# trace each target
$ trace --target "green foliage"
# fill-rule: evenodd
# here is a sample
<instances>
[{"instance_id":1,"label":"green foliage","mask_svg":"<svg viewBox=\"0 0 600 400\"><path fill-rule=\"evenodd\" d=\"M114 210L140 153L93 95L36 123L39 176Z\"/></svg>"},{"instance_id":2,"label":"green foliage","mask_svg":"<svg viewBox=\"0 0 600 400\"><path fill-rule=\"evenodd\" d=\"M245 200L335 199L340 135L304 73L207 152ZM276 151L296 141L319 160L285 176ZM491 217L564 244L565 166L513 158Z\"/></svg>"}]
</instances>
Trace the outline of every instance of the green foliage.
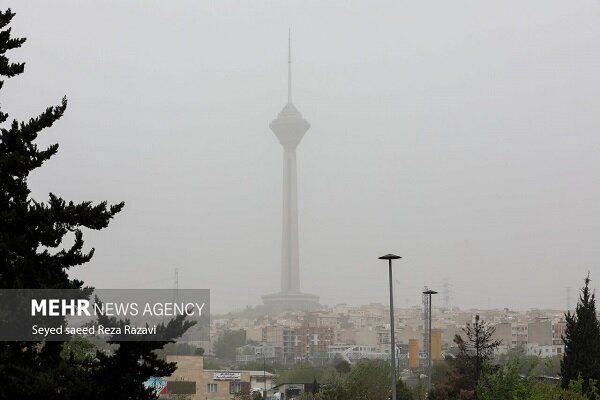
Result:
<instances>
[{"instance_id":1,"label":"green foliage","mask_svg":"<svg viewBox=\"0 0 600 400\"><path fill-rule=\"evenodd\" d=\"M322 393L315 393L317 394L309 393L303 393L299 396L298 400L325 400L329 398L324 397L324 394Z\"/></svg>"},{"instance_id":2,"label":"green foliage","mask_svg":"<svg viewBox=\"0 0 600 400\"><path fill-rule=\"evenodd\" d=\"M334 367L338 373L347 373L351 371L351 364L347 361L341 358L341 357L338 357L334 358Z\"/></svg>"},{"instance_id":3,"label":"green foliage","mask_svg":"<svg viewBox=\"0 0 600 400\"><path fill-rule=\"evenodd\" d=\"M478 400L514 399L527 399L531 390L531 386L527 380L521 378L520 373L520 364L512 362L487 375L480 381L477 387Z\"/></svg>"},{"instance_id":4,"label":"green foliage","mask_svg":"<svg viewBox=\"0 0 600 400\"><path fill-rule=\"evenodd\" d=\"M261 361L256 361L254 362L250 362L240 366L240 367L236 369L250 371L262 371L264 367L266 371L271 373L275 373L275 369L274 365L273 365L268 362L266 364Z\"/></svg>"},{"instance_id":5,"label":"green foliage","mask_svg":"<svg viewBox=\"0 0 600 400\"><path fill-rule=\"evenodd\" d=\"M233 330L227 330L220 336L215 344L215 354L218 358L231 361L235 360L236 356L236 348L246 345L246 335L245 331L241 330L231 331Z\"/></svg>"},{"instance_id":6,"label":"green foliage","mask_svg":"<svg viewBox=\"0 0 600 400\"><path fill-rule=\"evenodd\" d=\"M203 365L204 370L222 370L223 368L223 366L215 361L210 359L204 358Z\"/></svg>"},{"instance_id":7,"label":"green foliage","mask_svg":"<svg viewBox=\"0 0 600 400\"><path fill-rule=\"evenodd\" d=\"M164 359L168 355L197 355L202 356L204 353L204 349L184 342L178 342L174 343L170 343L166 344L163 348L156 351L156 353L159 357Z\"/></svg>"},{"instance_id":8,"label":"green foliage","mask_svg":"<svg viewBox=\"0 0 600 400\"><path fill-rule=\"evenodd\" d=\"M588 274L574 314L566 313L566 330L563 338L565 345L565 352L561 364L561 375L563 388L568 388L572 381L581 378L583 382L583 390L587 393L590 389L590 380L600 381L600 325L596 315L595 295L591 291L589 287L590 279Z\"/></svg>"},{"instance_id":9,"label":"green foliage","mask_svg":"<svg viewBox=\"0 0 600 400\"><path fill-rule=\"evenodd\" d=\"M402 380L398 380L396 387L396 392L397 400L412 400L416 397L415 396L411 390L408 387Z\"/></svg>"},{"instance_id":10,"label":"green foliage","mask_svg":"<svg viewBox=\"0 0 600 400\"><path fill-rule=\"evenodd\" d=\"M259 393L250 393L249 391L245 390L240 393L239 393L234 396L234 400L261 400L263 396Z\"/></svg>"},{"instance_id":11,"label":"green foliage","mask_svg":"<svg viewBox=\"0 0 600 400\"><path fill-rule=\"evenodd\" d=\"M410 388L412 396L412 400L425 400L429 399L429 394L427 390L427 386L426 381L425 379L419 379L417 383L414 387Z\"/></svg>"},{"instance_id":12,"label":"green foliage","mask_svg":"<svg viewBox=\"0 0 600 400\"><path fill-rule=\"evenodd\" d=\"M360 362L348 373L340 374L336 373L325 380L325 384L322 385L320 393L313 396L308 394L303 398L313 400L380 400L389 398L391 390L390 388L391 378L391 369L388 362L377 360L365 360ZM413 400L413 396L410 390L401 380L396 385L398 400Z\"/></svg>"},{"instance_id":13,"label":"green foliage","mask_svg":"<svg viewBox=\"0 0 600 400\"><path fill-rule=\"evenodd\" d=\"M460 336L455 340L463 357L468 357L474 368L474 382L479 381L485 365L493 355L494 349L500 345L500 341L491 340L495 332L495 328L480 319L479 315L476 315L474 324L467 324L463 331L467 339L463 341Z\"/></svg>"},{"instance_id":14,"label":"green foliage","mask_svg":"<svg viewBox=\"0 0 600 400\"><path fill-rule=\"evenodd\" d=\"M471 329L465 329L466 341L457 335L455 341L459 350L457 357L446 361L449 368L446 379L436 382L435 388L429 396L430 400L599 400L597 385L596 386L600 352L600 332L595 312L595 299L589 288L589 279L587 277L575 315L567 314L567 333L565 340L567 347L561 367L562 375L562 385L544 382L534 377L545 376L556 376L560 361L558 357L541 360L536 357L527 357L521 349L512 350L495 364L490 363L493 349L497 344L491 341L493 331L477 320Z\"/></svg>"},{"instance_id":15,"label":"green foliage","mask_svg":"<svg viewBox=\"0 0 600 400\"><path fill-rule=\"evenodd\" d=\"M192 398L192 396L187 394L174 394L173 396L172 394L172 399L175 400L191 400Z\"/></svg>"},{"instance_id":16,"label":"green foliage","mask_svg":"<svg viewBox=\"0 0 600 400\"><path fill-rule=\"evenodd\" d=\"M496 370L488 374L479 383L477 389L477 400L585 400L596 399L597 397L584 394L582 379L572 381L568 388L562 388L559 384L545 383L528 376L524 376L519 372L522 367L518 362L512 361Z\"/></svg>"},{"instance_id":17,"label":"green foliage","mask_svg":"<svg viewBox=\"0 0 600 400\"><path fill-rule=\"evenodd\" d=\"M94 357L96 349L95 345L88 340L79 338L78 339L74 339L68 342L65 342L61 350L61 357L70 361L80 363L92 360Z\"/></svg>"},{"instance_id":18,"label":"green foliage","mask_svg":"<svg viewBox=\"0 0 600 400\"><path fill-rule=\"evenodd\" d=\"M94 254L94 249L84 250L84 229L99 230L106 228L113 217L123 209L125 203L110 205L104 201L94 204L88 200L77 204L50 193L46 201L39 201L31 197L28 181L29 175L58 153L58 145L54 144L40 150L35 142L44 129L49 128L62 117L67 107L67 101L64 97L59 105L46 108L41 114L24 122L14 121L0 129L0 288L61 289L72 289L80 292L80 298L90 297L91 288L84 287L83 281L69 278L69 271L90 261ZM143 386L143 382L152 376L168 376L175 370L175 366L158 359L154 351L184 333L190 323L177 319L157 329L163 336L163 342L130 342L108 341L115 351L107 352L93 349L85 341L61 342L0 342L0 376L2 380L2 398L59 400L124 398L133 399L154 399L154 394ZM26 40L22 38L12 38L9 24L14 16L10 9L0 13L0 78L11 78L24 72L24 63L11 63L6 52L19 48ZM0 322L7 320L3 316L10 312L0 302ZM9 115L0 109L0 124L6 122ZM114 324L122 322L110 320Z\"/></svg>"},{"instance_id":19,"label":"green foliage","mask_svg":"<svg viewBox=\"0 0 600 400\"><path fill-rule=\"evenodd\" d=\"M520 348L510 349L507 354L504 354L497 357L496 364L502 365L515 362L520 366L520 372L523 374L527 374L533 376L540 376L555 377L559 376L562 357L558 355L556 356L545 358L541 358L531 355L526 355L524 349L519 347Z\"/></svg>"},{"instance_id":20,"label":"green foliage","mask_svg":"<svg viewBox=\"0 0 600 400\"><path fill-rule=\"evenodd\" d=\"M326 384L321 386L321 390L318 396L314 396L314 399L319 400L346 400L351 398L351 397L346 386L347 376L343 377L339 375L334 375L326 380Z\"/></svg>"},{"instance_id":21,"label":"green foliage","mask_svg":"<svg viewBox=\"0 0 600 400\"><path fill-rule=\"evenodd\" d=\"M560 368L562 357L558 355L556 356L550 357L542 359L538 359L533 366L531 371L531 375L536 376L558 376L560 373Z\"/></svg>"},{"instance_id":22,"label":"green foliage","mask_svg":"<svg viewBox=\"0 0 600 400\"><path fill-rule=\"evenodd\" d=\"M334 375L335 371L332 367L316 367L309 364L298 364L287 370L279 371L278 382L294 382L309 383L316 379L318 382L322 382Z\"/></svg>"},{"instance_id":23,"label":"green foliage","mask_svg":"<svg viewBox=\"0 0 600 400\"><path fill-rule=\"evenodd\" d=\"M351 371L347 383L347 390L354 395L356 399L371 400L378 399L386 395L390 392L391 370L389 363L381 361L362 361Z\"/></svg>"},{"instance_id":24,"label":"green foliage","mask_svg":"<svg viewBox=\"0 0 600 400\"><path fill-rule=\"evenodd\" d=\"M75 279L69 279L68 272L71 267L82 265L92 258L95 250L83 251L83 228L98 230L105 228L113 217L122 210L124 203L109 206L105 201L94 205L89 201L78 203L68 202L50 192L47 202L37 201L29 196L28 176L57 153L58 145L54 144L41 151L34 143L41 131L50 127L63 116L68 102L64 97L59 105L46 108L40 115L25 122L12 121L9 127L0 128L0 222L0 288L58 288L82 290L83 282ZM11 38L11 31L8 27L0 32L0 77L12 77L23 72L24 63L10 63L6 55L7 51L20 47L26 40L21 38ZM0 13L0 28L6 28L15 14L8 10ZM0 110L0 124L8 120L8 115ZM64 240L74 239L71 246L63 247Z\"/></svg>"},{"instance_id":25,"label":"green foliage","mask_svg":"<svg viewBox=\"0 0 600 400\"><path fill-rule=\"evenodd\" d=\"M451 367L448 361L444 360L440 360L432 362L432 383L434 386L441 383L445 381L450 373Z\"/></svg>"},{"instance_id":26,"label":"green foliage","mask_svg":"<svg viewBox=\"0 0 600 400\"><path fill-rule=\"evenodd\" d=\"M447 360L449 368L445 378L435 386L430 395L430 399L439 400L471 400L477 398L476 389L478 383L481 377L485 375L484 367L488 370L493 369L489 364L493 351L500 343L492 340L495 329L480 319L477 314L474 324L467 324L463 330L466 336L466 340L459 335L456 335L454 340L459 350L456 358Z\"/></svg>"},{"instance_id":27,"label":"green foliage","mask_svg":"<svg viewBox=\"0 0 600 400\"><path fill-rule=\"evenodd\" d=\"M173 342L195 323L185 320L185 316L181 315L169 320L166 324L161 323L156 326L156 335L161 341L142 341L138 342L124 341L118 336L112 336L108 343L118 346L115 351L109 355L97 351L96 358L97 362L93 363L89 369L89 381L85 385L86 390L93 390L93 394L88 394L87 398L95 398L99 399L116 398L123 393L127 393L129 398L140 399L154 398L150 390L145 388L143 384L149 378L155 376L165 377L171 375L176 369L176 363L169 363L159 357L155 352L165 345ZM123 326L129 322L110 317L99 315L98 322L104 326ZM105 382L111 382L111 385L106 385Z\"/></svg>"}]
</instances>

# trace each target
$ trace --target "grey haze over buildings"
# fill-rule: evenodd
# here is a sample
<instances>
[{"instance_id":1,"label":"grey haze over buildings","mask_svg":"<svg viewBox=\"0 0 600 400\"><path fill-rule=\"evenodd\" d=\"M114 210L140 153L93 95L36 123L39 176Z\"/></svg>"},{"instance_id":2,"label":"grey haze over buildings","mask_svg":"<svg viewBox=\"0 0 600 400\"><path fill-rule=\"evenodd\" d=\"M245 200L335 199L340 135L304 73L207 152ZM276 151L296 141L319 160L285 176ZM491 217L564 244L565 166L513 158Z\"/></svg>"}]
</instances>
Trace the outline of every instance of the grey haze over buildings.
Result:
<instances>
[{"instance_id":1,"label":"grey haze over buildings","mask_svg":"<svg viewBox=\"0 0 600 400\"><path fill-rule=\"evenodd\" d=\"M88 233L88 244L98 248L94 261L72 274L99 288L172 287L174 267L179 268L180 287L212 289L212 311L225 311L259 303L261 295L279 290L281 224L281 146L267 126L285 104L287 85L287 29L292 28L294 59L294 103L312 125L298 148L301 290L319 295L323 304L387 302L386 267L377 257L391 251L406 257L396 267L398 304L418 304L423 284L440 290L446 277L452 285L452 303L462 307L564 307L566 286L571 286L573 299L588 269L597 287L600 278L600 5L597 1L391 2L23 1L4 4L17 12L12 32L28 37L25 46L10 57L27 61L26 74L6 82L2 102L13 118L28 118L67 95L70 101L67 115L41 138L40 144L60 142L60 153L30 180L36 197L44 200L50 190L68 199L126 201L126 208L106 231Z\"/></svg>"}]
</instances>

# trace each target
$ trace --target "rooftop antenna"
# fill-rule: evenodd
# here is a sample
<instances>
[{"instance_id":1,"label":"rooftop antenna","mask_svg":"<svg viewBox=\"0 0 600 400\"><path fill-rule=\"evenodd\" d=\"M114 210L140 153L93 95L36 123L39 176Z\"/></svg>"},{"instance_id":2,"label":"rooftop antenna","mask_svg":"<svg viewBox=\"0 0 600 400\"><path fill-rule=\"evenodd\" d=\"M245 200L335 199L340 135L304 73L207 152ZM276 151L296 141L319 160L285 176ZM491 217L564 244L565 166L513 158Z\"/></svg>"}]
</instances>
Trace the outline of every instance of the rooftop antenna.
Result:
<instances>
[{"instance_id":1,"label":"rooftop antenna","mask_svg":"<svg viewBox=\"0 0 600 400\"><path fill-rule=\"evenodd\" d=\"M179 302L179 273L178 268L175 268L174 271L174 279L173 292L174 302L177 303Z\"/></svg>"},{"instance_id":2,"label":"rooftop antenna","mask_svg":"<svg viewBox=\"0 0 600 400\"><path fill-rule=\"evenodd\" d=\"M291 58L291 27L288 31L288 103L291 104L292 102L292 79Z\"/></svg>"},{"instance_id":3,"label":"rooftop antenna","mask_svg":"<svg viewBox=\"0 0 600 400\"><path fill-rule=\"evenodd\" d=\"M444 279L443 292L443 297L444 307L446 310L450 310L450 285L448 279L446 279L448 278Z\"/></svg>"}]
</instances>

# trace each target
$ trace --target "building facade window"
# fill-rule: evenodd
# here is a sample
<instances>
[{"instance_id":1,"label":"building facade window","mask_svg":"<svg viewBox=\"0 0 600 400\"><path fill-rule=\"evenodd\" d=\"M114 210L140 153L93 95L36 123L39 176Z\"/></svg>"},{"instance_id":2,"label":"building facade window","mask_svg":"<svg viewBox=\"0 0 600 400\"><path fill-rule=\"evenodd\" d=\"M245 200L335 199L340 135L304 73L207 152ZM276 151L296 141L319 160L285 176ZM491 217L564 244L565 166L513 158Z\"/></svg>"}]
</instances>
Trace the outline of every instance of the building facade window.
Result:
<instances>
[{"instance_id":1,"label":"building facade window","mask_svg":"<svg viewBox=\"0 0 600 400\"><path fill-rule=\"evenodd\" d=\"M230 394L238 394L241 392L242 388L242 387L241 383L237 382L231 382L230 385Z\"/></svg>"},{"instance_id":2,"label":"building facade window","mask_svg":"<svg viewBox=\"0 0 600 400\"><path fill-rule=\"evenodd\" d=\"M211 383L207 384L207 391L210 393L216 393L218 391L218 387L216 383Z\"/></svg>"}]
</instances>

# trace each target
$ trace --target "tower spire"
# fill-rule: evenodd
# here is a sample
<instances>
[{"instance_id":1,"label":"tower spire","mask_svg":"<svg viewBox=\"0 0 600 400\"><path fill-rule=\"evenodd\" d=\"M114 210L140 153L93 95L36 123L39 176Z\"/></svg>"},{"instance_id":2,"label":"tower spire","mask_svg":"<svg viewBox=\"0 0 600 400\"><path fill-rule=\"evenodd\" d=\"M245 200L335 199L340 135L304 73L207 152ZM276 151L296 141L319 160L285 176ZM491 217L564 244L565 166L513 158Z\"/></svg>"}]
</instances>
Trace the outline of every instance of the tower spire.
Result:
<instances>
[{"instance_id":1,"label":"tower spire","mask_svg":"<svg viewBox=\"0 0 600 400\"><path fill-rule=\"evenodd\" d=\"M291 27L288 31L288 103L292 104L292 79L291 58Z\"/></svg>"}]
</instances>

